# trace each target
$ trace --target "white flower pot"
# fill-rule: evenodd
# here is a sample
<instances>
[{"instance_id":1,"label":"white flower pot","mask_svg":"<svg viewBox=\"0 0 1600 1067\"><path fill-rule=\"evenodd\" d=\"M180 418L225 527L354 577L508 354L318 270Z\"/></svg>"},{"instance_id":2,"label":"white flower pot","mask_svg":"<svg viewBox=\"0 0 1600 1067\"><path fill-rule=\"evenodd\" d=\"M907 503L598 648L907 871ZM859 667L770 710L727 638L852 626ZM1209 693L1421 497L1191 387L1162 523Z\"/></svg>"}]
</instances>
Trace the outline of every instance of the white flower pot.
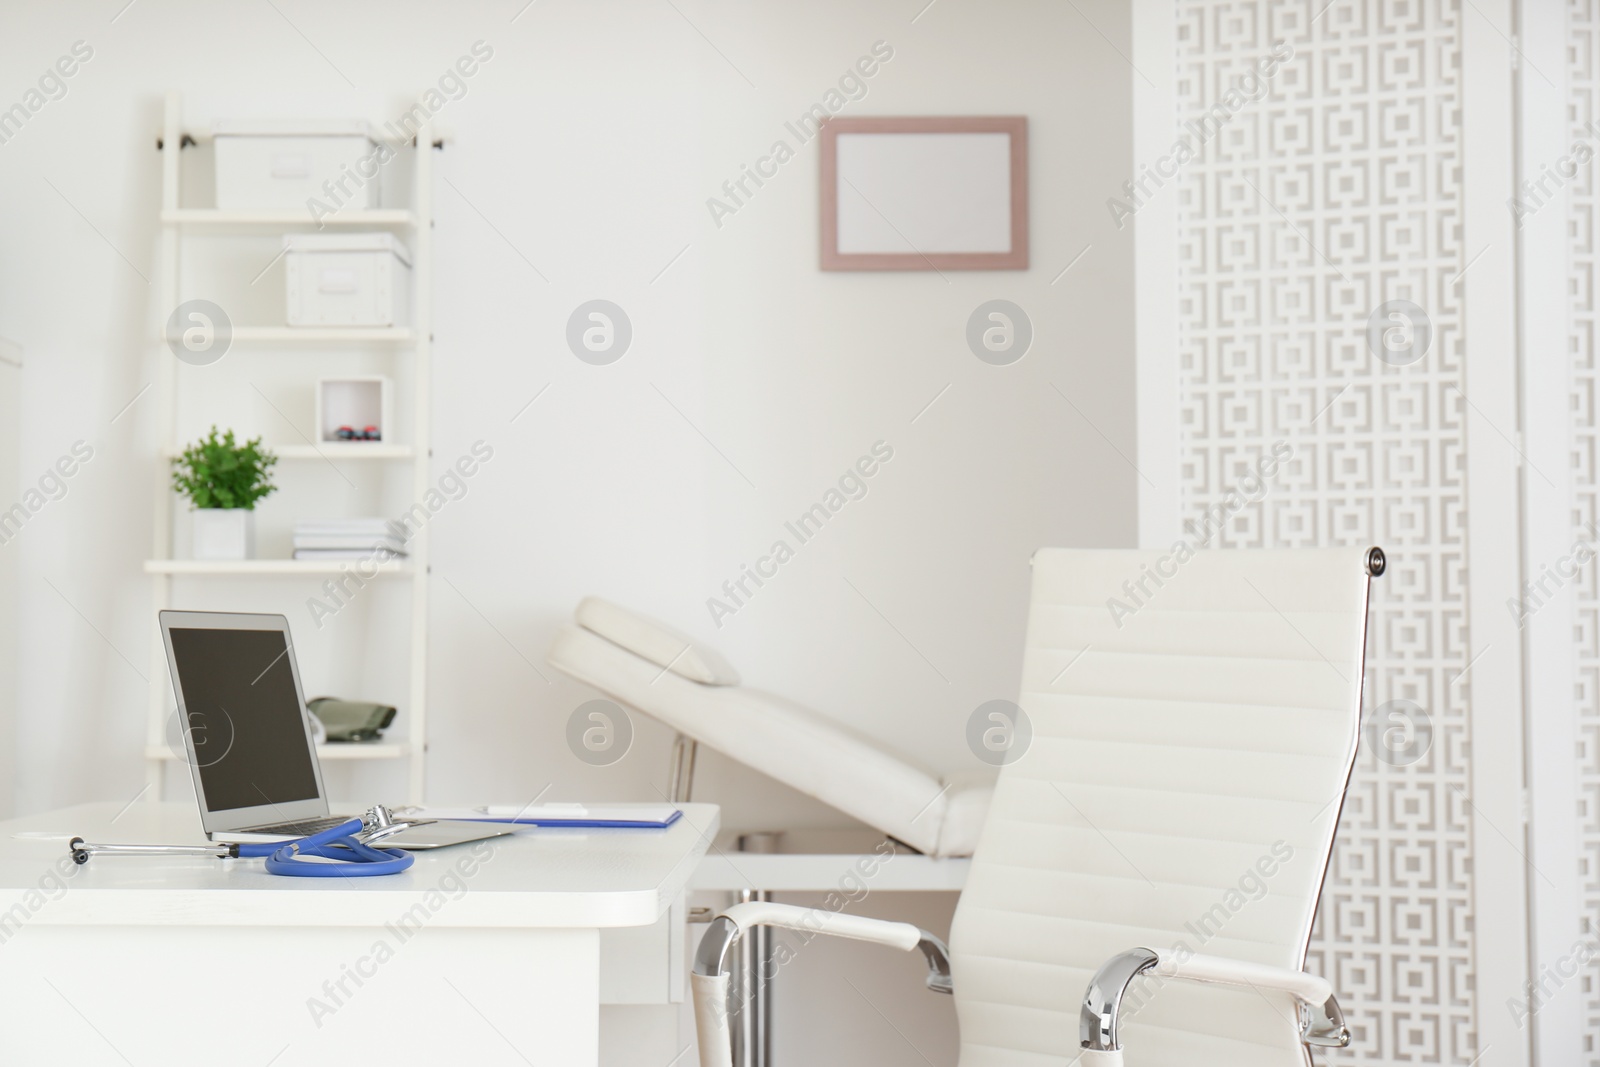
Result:
<instances>
[{"instance_id":1,"label":"white flower pot","mask_svg":"<svg viewBox=\"0 0 1600 1067\"><path fill-rule=\"evenodd\" d=\"M193 510L193 555L196 560L226 561L245 560L253 557L255 544L255 516L253 510L239 509L206 508Z\"/></svg>"}]
</instances>

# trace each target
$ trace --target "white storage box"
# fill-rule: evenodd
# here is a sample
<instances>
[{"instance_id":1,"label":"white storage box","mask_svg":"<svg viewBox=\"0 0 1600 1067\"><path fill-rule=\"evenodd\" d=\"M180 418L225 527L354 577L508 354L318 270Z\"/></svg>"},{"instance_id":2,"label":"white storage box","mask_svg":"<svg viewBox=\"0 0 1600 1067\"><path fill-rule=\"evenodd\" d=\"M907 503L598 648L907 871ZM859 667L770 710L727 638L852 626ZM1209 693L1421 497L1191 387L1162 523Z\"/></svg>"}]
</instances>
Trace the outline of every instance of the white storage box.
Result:
<instances>
[{"instance_id":1,"label":"white storage box","mask_svg":"<svg viewBox=\"0 0 1600 1067\"><path fill-rule=\"evenodd\" d=\"M216 207L219 211L246 213L273 212L312 212L308 202L314 198L331 210L375 208L379 206L379 173L383 160L366 122L358 120L222 120L214 125Z\"/></svg>"},{"instance_id":2,"label":"white storage box","mask_svg":"<svg viewBox=\"0 0 1600 1067\"><path fill-rule=\"evenodd\" d=\"M408 317L410 278L409 250L390 233L355 233L351 234L293 234L284 236L287 289L287 324L294 327L363 326L389 327L405 325Z\"/></svg>"}]
</instances>

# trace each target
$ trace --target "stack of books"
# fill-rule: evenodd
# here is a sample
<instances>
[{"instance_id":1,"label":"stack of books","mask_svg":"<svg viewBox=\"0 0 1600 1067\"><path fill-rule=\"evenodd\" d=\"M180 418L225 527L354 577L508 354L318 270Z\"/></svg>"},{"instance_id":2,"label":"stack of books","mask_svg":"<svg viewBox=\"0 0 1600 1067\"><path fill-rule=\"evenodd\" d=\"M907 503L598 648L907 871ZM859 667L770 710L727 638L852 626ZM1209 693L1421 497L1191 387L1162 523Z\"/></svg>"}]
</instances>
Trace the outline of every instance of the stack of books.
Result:
<instances>
[{"instance_id":1,"label":"stack of books","mask_svg":"<svg viewBox=\"0 0 1600 1067\"><path fill-rule=\"evenodd\" d=\"M294 558L298 560L384 559L405 557L405 531L397 521L379 518L307 520L296 523L293 536Z\"/></svg>"}]
</instances>

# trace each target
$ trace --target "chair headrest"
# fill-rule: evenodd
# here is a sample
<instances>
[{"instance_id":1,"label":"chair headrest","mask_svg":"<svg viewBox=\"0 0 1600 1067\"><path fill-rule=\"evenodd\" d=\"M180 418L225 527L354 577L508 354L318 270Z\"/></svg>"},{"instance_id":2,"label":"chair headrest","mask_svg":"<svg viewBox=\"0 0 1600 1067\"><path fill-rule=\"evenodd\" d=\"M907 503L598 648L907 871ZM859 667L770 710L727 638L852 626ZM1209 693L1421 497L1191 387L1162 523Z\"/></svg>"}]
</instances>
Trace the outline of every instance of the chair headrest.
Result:
<instances>
[{"instance_id":1,"label":"chair headrest","mask_svg":"<svg viewBox=\"0 0 1600 1067\"><path fill-rule=\"evenodd\" d=\"M580 601L574 618L578 625L661 667L692 681L708 685L733 686L740 684L740 676L721 654L673 628L599 597L591 596Z\"/></svg>"}]
</instances>

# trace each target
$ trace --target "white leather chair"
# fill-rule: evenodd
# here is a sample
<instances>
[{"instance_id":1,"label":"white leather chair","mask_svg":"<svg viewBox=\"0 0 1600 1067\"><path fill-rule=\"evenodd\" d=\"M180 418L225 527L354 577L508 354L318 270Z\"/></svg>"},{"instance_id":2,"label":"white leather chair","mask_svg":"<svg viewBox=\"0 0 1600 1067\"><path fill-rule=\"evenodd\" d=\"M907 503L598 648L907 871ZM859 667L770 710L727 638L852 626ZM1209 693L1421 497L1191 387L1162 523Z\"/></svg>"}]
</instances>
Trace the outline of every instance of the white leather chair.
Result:
<instances>
[{"instance_id":1,"label":"white leather chair","mask_svg":"<svg viewBox=\"0 0 1600 1067\"><path fill-rule=\"evenodd\" d=\"M1309 1045L1345 1046L1350 1038L1328 981L1302 972L1310 930L1355 754L1359 728L1369 580L1385 567L1379 549L1165 552L1045 549L1036 554L1020 702L1032 725L1031 747L1002 769L952 926L950 946L912 925L764 902L734 905L713 921L697 952L692 979L702 1067L730 1067L728 955L737 941L759 924L838 935L924 953L932 990L953 993L961 1032L960 1067L1104 1067L1115 1064L1197 1067L1305 1067Z\"/></svg>"}]
</instances>

